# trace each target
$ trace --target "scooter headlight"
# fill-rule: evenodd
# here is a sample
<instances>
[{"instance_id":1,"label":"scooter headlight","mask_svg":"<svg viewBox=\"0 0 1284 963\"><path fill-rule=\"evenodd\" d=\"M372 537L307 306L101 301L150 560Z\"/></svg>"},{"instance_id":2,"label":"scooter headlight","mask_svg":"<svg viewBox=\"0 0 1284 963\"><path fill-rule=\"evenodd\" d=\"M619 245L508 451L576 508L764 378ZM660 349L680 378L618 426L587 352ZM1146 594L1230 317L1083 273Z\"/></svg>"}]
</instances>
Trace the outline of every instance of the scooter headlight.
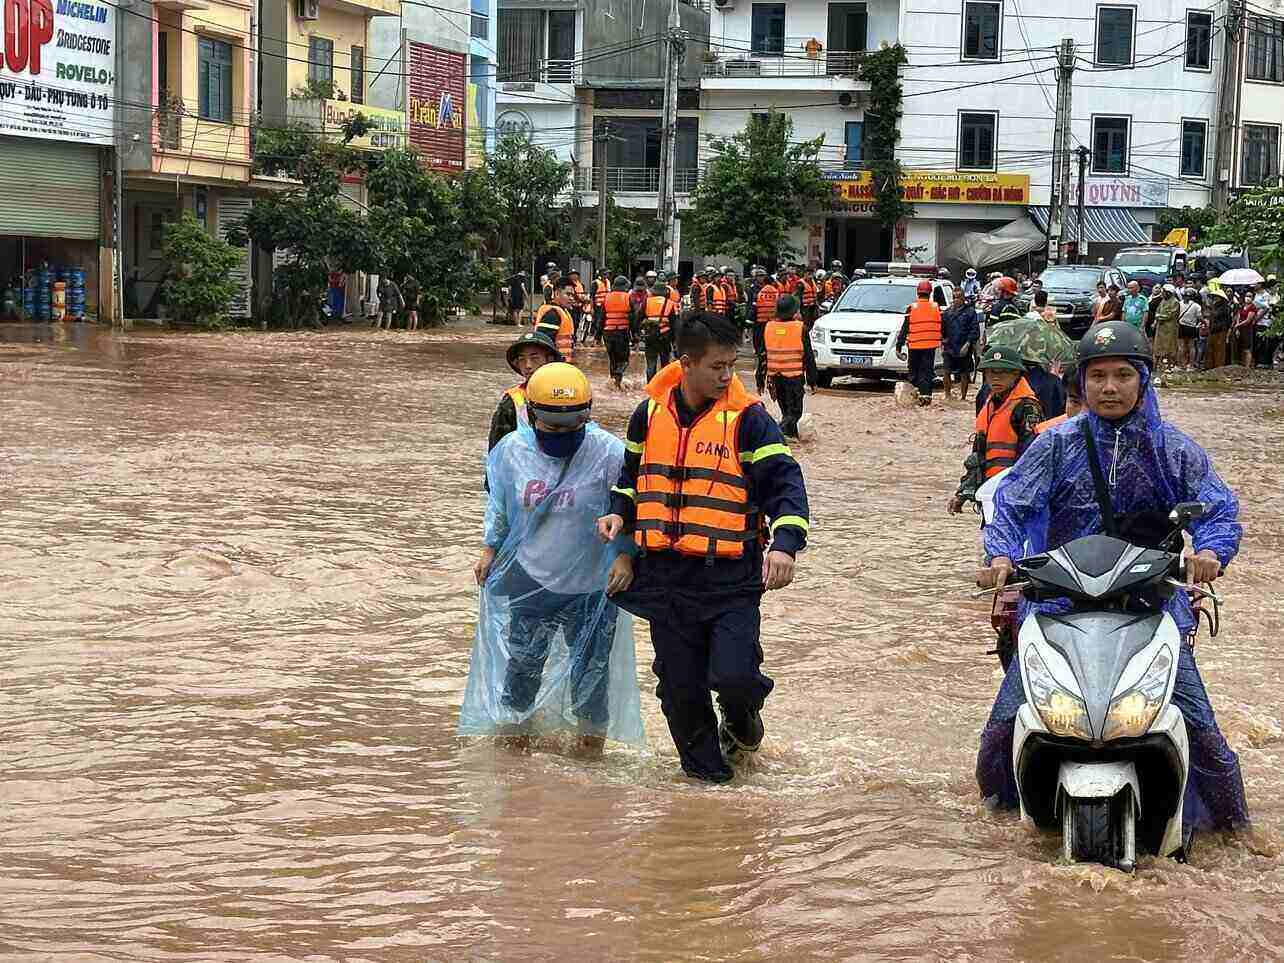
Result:
<instances>
[{"instance_id":1,"label":"scooter headlight","mask_svg":"<svg viewBox=\"0 0 1284 963\"><path fill-rule=\"evenodd\" d=\"M1082 699L1066 690L1054 678L1036 649L1032 647L1028 651L1025 661L1026 679L1030 689L1033 704L1043 722L1053 734L1092 741L1093 737L1085 705Z\"/></svg>"},{"instance_id":2,"label":"scooter headlight","mask_svg":"<svg viewBox=\"0 0 1284 963\"><path fill-rule=\"evenodd\" d=\"M1159 651L1137 684L1111 701L1105 720L1103 739L1108 741L1119 738L1139 737L1145 734L1153 723L1162 705L1172 665L1172 656L1169 648L1165 645Z\"/></svg>"}]
</instances>

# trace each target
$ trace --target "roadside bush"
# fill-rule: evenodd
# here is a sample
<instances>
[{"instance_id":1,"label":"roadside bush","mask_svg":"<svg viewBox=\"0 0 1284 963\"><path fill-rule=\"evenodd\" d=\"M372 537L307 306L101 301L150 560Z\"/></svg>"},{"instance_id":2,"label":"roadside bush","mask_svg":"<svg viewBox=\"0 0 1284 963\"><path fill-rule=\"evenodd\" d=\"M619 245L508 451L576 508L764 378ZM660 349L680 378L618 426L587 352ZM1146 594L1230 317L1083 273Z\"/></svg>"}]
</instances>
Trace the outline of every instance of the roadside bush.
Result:
<instances>
[{"instance_id":1,"label":"roadside bush","mask_svg":"<svg viewBox=\"0 0 1284 963\"><path fill-rule=\"evenodd\" d=\"M180 220L167 225L162 247L165 266L165 279L163 285L163 299L175 321L220 328L228 322L227 309L238 288L237 282L229 274L241 261L243 252L208 233L191 214L185 212Z\"/></svg>"}]
</instances>

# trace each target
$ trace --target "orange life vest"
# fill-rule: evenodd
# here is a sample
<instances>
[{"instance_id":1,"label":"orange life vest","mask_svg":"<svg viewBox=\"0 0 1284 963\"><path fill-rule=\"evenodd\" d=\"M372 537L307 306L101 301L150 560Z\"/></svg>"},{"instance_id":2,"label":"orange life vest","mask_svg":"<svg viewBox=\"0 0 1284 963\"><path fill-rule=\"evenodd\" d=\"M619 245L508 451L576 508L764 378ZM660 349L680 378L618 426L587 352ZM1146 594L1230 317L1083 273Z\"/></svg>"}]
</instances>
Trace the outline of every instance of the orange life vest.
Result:
<instances>
[{"instance_id":1,"label":"orange life vest","mask_svg":"<svg viewBox=\"0 0 1284 963\"><path fill-rule=\"evenodd\" d=\"M776 303L781 292L770 280L760 288L755 298L756 322L762 324L774 319Z\"/></svg>"},{"instance_id":2,"label":"orange life vest","mask_svg":"<svg viewBox=\"0 0 1284 963\"><path fill-rule=\"evenodd\" d=\"M776 374L788 378L802 377L803 373L804 353L804 326L801 320L786 321L777 319L768 322L763 332L763 338L766 350L768 375Z\"/></svg>"},{"instance_id":3,"label":"orange life vest","mask_svg":"<svg viewBox=\"0 0 1284 963\"><path fill-rule=\"evenodd\" d=\"M594 294L594 304L599 307L603 306L607 294L611 289L610 283L602 279L598 279L595 283Z\"/></svg>"},{"instance_id":4,"label":"orange life vest","mask_svg":"<svg viewBox=\"0 0 1284 963\"><path fill-rule=\"evenodd\" d=\"M832 278L825 281L825 291L827 299L836 299L842 292L842 282Z\"/></svg>"},{"instance_id":5,"label":"orange life vest","mask_svg":"<svg viewBox=\"0 0 1284 963\"><path fill-rule=\"evenodd\" d=\"M669 293L668 296L669 300L674 306L675 311L679 309L681 304L682 296L678 289L674 285L666 285Z\"/></svg>"},{"instance_id":6,"label":"orange life vest","mask_svg":"<svg viewBox=\"0 0 1284 963\"><path fill-rule=\"evenodd\" d=\"M726 293L722 286L715 281L705 285L704 302L706 310L718 313L725 313L726 307Z\"/></svg>"},{"instance_id":7,"label":"orange life vest","mask_svg":"<svg viewBox=\"0 0 1284 963\"><path fill-rule=\"evenodd\" d=\"M802 282L803 286L803 297L802 302L803 306L808 307L812 306L816 303L817 293L817 287L814 279L805 276Z\"/></svg>"},{"instance_id":8,"label":"orange life vest","mask_svg":"<svg viewBox=\"0 0 1284 963\"><path fill-rule=\"evenodd\" d=\"M669 335L670 329L670 318L674 312L674 305L672 300L666 296L650 295L646 301L645 312L646 321L654 325L658 323L658 329L661 336Z\"/></svg>"},{"instance_id":9,"label":"orange life vest","mask_svg":"<svg viewBox=\"0 0 1284 963\"><path fill-rule=\"evenodd\" d=\"M1067 421L1069 416L1066 413L1051 419L1046 420L1038 424L1035 429L1037 434L1041 434L1058 426Z\"/></svg>"},{"instance_id":10,"label":"orange life vest","mask_svg":"<svg viewBox=\"0 0 1284 963\"><path fill-rule=\"evenodd\" d=\"M587 302L586 292L583 285L579 280L572 283L575 294L575 303L582 305Z\"/></svg>"},{"instance_id":11,"label":"orange life vest","mask_svg":"<svg viewBox=\"0 0 1284 963\"><path fill-rule=\"evenodd\" d=\"M553 340L567 363L573 363L574 339L574 324L570 312L556 304L545 304L540 307L535 316L535 331L541 331Z\"/></svg>"},{"instance_id":12,"label":"orange life vest","mask_svg":"<svg viewBox=\"0 0 1284 963\"><path fill-rule=\"evenodd\" d=\"M909 308L908 346L911 350L934 349L941 345L941 315L939 307L929 299L919 298Z\"/></svg>"},{"instance_id":13,"label":"orange life vest","mask_svg":"<svg viewBox=\"0 0 1284 963\"><path fill-rule=\"evenodd\" d=\"M724 292L726 304L729 306L735 305L738 301L738 291L734 282L729 279L724 278L719 282Z\"/></svg>"},{"instance_id":14,"label":"orange life vest","mask_svg":"<svg viewBox=\"0 0 1284 963\"><path fill-rule=\"evenodd\" d=\"M744 545L761 537L757 509L749 503L748 487L737 449L738 419L746 409L759 402L734 375L726 393L700 415L688 429L679 426L673 393L682 380L681 362L674 362L662 369L646 387L649 395L647 431L637 475L635 541L644 550L670 550L693 556L737 558L744 554Z\"/></svg>"},{"instance_id":15,"label":"orange life vest","mask_svg":"<svg viewBox=\"0 0 1284 963\"><path fill-rule=\"evenodd\" d=\"M1009 392L1000 405L995 406L995 399L992 395L976 417L975 425L977 433L984 437L982 471L987 479L1014 465L1018 456L1018 436L1012 425L1012 415L1019 401L1038 398L1023 376Z\"/></svg>"},{"instance_id":16,"label":"orange life vest","mask_svg":"<svg viewBox=\"0 0 1284 963\"><path fill-rule=\"evenodd\" d=\"M525 383L513 386L506 390L505 394L513 401L515 409L519 411L526 405Z\"/></svg>"},{"instance_id":17,"label":"orange life vest","mask_svg":"<svg viewBox=\"0 0 1284 963\"><path fill-rule=\"evenodd\" d=\"M611 331L620 331L629 329L631 309L631 300L628 292L611 290L604 298L604 330Z\"/></svg>"}]
</instances>

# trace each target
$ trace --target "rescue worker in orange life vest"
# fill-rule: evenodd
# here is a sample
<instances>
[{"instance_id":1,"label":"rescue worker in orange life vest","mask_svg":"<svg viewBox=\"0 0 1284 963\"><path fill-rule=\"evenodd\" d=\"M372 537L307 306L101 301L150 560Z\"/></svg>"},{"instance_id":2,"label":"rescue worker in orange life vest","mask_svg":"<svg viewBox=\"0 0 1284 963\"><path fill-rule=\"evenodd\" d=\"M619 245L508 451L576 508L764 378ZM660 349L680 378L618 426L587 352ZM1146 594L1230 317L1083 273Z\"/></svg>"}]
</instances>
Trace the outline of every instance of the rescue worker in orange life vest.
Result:
<instances>
[{"instance_id":1,"label":"rescue worker in orange life vest","mask_svg":"<svg viewBox=\"0 0 1284 963\"><path fill-rule=\"evenodd\" d=\"M668 289L663 283L655 282L643 307L642 332L648 382L654 377L659 367L667 366L671 360L674 333L672 325L677 316L673 301L668 296Z\"/></svg>"},{"instance_id":2,"label":"rescue worker in orange life vest","mask_svg":"<svg viewBox=\"0 0 1284 963\"><path fill-rule=\"evenodd\" d=\"M800 320L797 300L793 295L785 294L780 296L776 303L776 318L764 325L764 338L767 355L767 377L772 396L780 406L781 414L780 426L784 437L798 439L798 422L803 413L806 332L804 323Z\"/></svg>"},{"instance_id":3,"label":"rescue worker in orange life vest","mask_svg":"<svg viewBox=\"0 0 1284 963\"><path fill-rule=\"evenodd\" d=\"M611 513L598 520L598 536L608 541L623 531L631 531L639 548L632 587L611 597L620 607L650 621L658 696L684 771L693 778L720 783L734 778L732 763L758 748L765 734L760 712L774 682L761 672L760 607L763 592L786 587L794 576L794 555L806 545L809 511L803 476L775 422L758 398L748 393L734 372L741 332L720 315L705 313L685 322L678 343L679 360L662 369L646 388L648 397L633 413L627 430L624 462L611 502ZM710 691L717 693L722 722L715 713Z\"/></svg>"},{"instance_id":4,"label":"rescue worker in orange life vest","mask_svg":"<svg viewBox=\"0 0 1284 963\"><path fill-rule=\"evenodd\" d=\"M935 358L942 341L942 316L939 307L932 301L933 283L924 279L917 284L917 300L906 309L905 319L897 339L896 348L899 357L905 359L904 349L908 341L909 380L918 390L920 407L930 405L935 379Z\"/></svg>"},{"instance_id":5,"label":"rescue worker in orange life vest","mask_svg":"<svg viewBox=\"0 0 1284 963\"><path fill-rule=\"evenodd\" d=\"M628 366L633 318L633 307L630 297L630 286L627 278L621 274L615 278L611 290L606 296L604 302L604 324L603 333L606 346L611 377L617 390L622 390L622 379Z\"/></svg>"},{"instance_id":6,"label":"rescue worker in orange life vest","mask_svg":"<svg viewBox=\"0 0 1284 963\"><path fill-rule=\"evenodd\" d=\"M947 508L951 514L960 513L966 501L975 499L975 492L988 479L1013 466L1037 436L1043 414L1037 397L1025 379L1025 369L1018 350L1007 346L996 346L985 349L978 367L991 391L990 397L976 417L973 451L966 461L964 475Z\"/></svg>"},{"instance_id":7,"label":"rescue worker in orange life vest","mask_svg":"<svg viewBox=\"0 0 1284 963\"><path fill-rule=\"evenodd\" d=\"M761 282L749 307L750 319L752 326L753 347L757 358L755 373L756 389L760 395L765 389L767 361L765 343L763 336L764 325L775 317L775 306L781 292L771 277L767 275L765 269L759 268Z\"/></svg>"},{"instance_id":8,"label":"rescue worker in orange life vest","mask_svg":"<svg viewBox=\"0 0 1284 963\"><path fill-rule=\"evenodd\" d=\"M597 278L594 283L593 295L594 311L594 342L601 345L604 320L604 304L606 295L611 289L611 283L609 271L605 268L600 268L597 273Z\"/></svg>"},{"instance_id":9,"label":"rescue worker in orange life vest","mask_svg":"<svg viewBox=\"0 0 1284 963\"><path fill-rule=\"evenodd\" d=\"M518 419L523 416L526 405L526 386L532 374L545 364L563 360L553 341L541 332L526 332L516 339L509 347L506 355L509 366L522 379L519 383L506 390L493 414L488 439L488 451L493 449L502 438L517 429Z\"/></svg>"},{"instance_id":10,"label":"rescue worker in orange life vest","mask_svg":"<svg viewBox=\"0 0 1284 963\"><path fill-rule=\"evenodd\" d=\"M570 308L573 295L573 285L570 281L559 278L550 283L551 287L552 301L541 306L536 312L534 329L545 334L549 339L553 341L567 363L573 363L575 327Z\"/></svg>"}]
</instances>

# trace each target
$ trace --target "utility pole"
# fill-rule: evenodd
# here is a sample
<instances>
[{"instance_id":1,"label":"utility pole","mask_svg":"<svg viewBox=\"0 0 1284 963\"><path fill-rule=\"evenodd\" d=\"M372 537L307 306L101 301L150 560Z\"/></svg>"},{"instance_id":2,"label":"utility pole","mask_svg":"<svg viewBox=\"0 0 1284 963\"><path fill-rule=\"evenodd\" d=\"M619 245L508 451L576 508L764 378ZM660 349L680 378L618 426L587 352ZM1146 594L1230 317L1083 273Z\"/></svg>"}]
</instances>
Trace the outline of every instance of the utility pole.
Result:
<instances>
[{"instance_id":1,"label":"utility pole","mask_svg":"<svg viewBox=\"0 0 1284 963\"><path fill-rule=\"evenodd\" d=\"M1085 182L1089 151L1086 146L1080 145L1075 151L1078 161L1078 189L1076 247L1078 263L1086 263L1087 243L1085 237L1084 212L1085 206Z\"/></svg>"},{"instance_id":2,"label":"utility pole","mask_svg":"<svg viewBox=\"0 0 1284 963\"><path fill-rule=\"evenodd\" d=\"M1066 238L1066 216L1068 211L1070 187L1070 144L1071 140L1072 82L1075 52L1073 38L1064 38L1058 51L1056 115L1054 125L1052 193L1049 210L1049 260L1061 264ZM1051 249L1051 242L1054 237L1056 242L1055 253Z\"/></svg>"},{"instance_id":3,"label":"utility pole","mask_svg":"<svg viewBox=\"0 0 1284 963\"><path fill-rule=\"evenodd\" d=\"M120 79L123 75L123 21L124 9L131 4L122 1L113 12L114 22L116 87L113 99L114 140L113 203L113 270L112 285L113 289L112 324L114 328L123 329L125 324L125 315L123 299L124 282L123 227L123 151L129 141L125 131L125 118L122 102Z\"/></svg>"},{"instance_id":4,"label":"utility pole","mask_svg":"<svg viewBox=\"0 0 1284 963\"><path fill-rule=\"evenodd\" d=\"M1229 204L1231 187L1235 180L1235 165L1240 127L1240 115L1243 68L1242 38L1245 19L1245 0L1230 0L1225 25L1224 53L1219 94L1215 169L1213 173L1213 203L1218 213L1224 213ZM1222 171L1226 171L1226 179L1222 178Z\"/></svg>"},{"instance_id":5,"label":"utility pole","mask_svg":"<svg viewBox=\"0 0 1284 963\"><path fill-rule=\"evenodd\" d=\"M598 236L597 267L599 271L607 267L607 211L610 196L607 181L609 143L611 139L609 122L603 122L600 132L596 134L594 139L598 147L596 170L598 186Z\"/></svg>"},{"instance_id":6,"label":"utility pole","mask_svg":"<svg viewBox=\"0 0 1284 963\"><path fill-rule=\"evenodd\" d=\"M658 217L661 228L661 247L657 257L657 270L676 270L678 253L674 248L676 212L675 189L677 117L678 109L678 83L680 68L685 52L685 35L680 28L678 0L670 0L668 23L664 44L663 66L665 79L662 118L661 165L659 174Z\"/></svg>"}]
</instances>

